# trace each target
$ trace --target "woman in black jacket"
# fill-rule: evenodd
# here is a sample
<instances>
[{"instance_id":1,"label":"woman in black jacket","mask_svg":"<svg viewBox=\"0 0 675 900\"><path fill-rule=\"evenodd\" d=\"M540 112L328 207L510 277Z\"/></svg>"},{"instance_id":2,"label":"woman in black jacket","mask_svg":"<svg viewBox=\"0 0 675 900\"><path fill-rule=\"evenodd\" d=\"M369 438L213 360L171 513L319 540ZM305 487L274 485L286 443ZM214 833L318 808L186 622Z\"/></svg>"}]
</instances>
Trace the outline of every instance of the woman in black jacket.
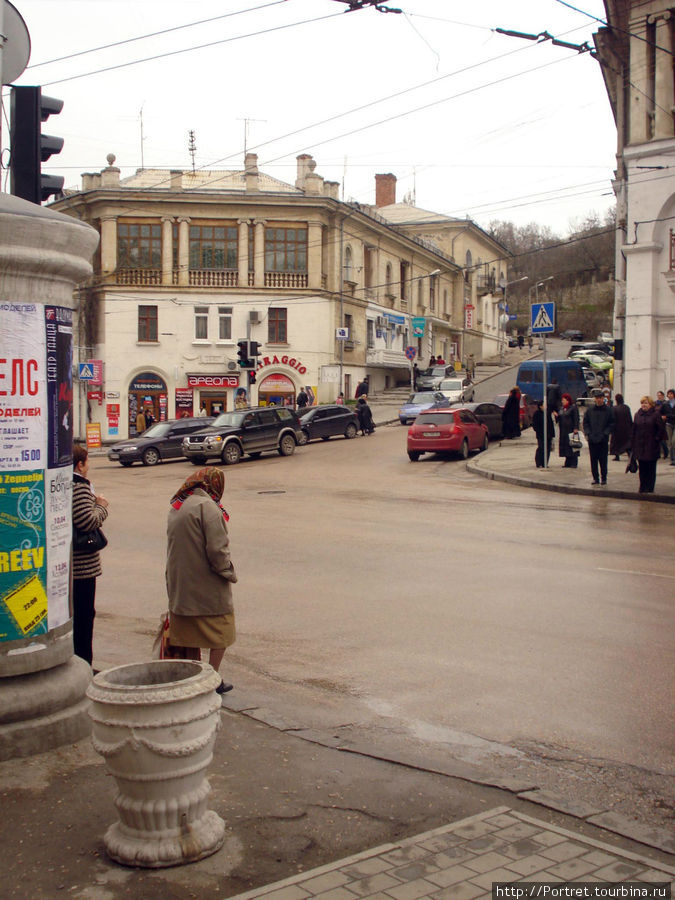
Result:
<instances>
[{"instance_id":1,"label":"woman in black jacket","mask_svg":"<svg viewBox=\"0 0 675 900\"><path fill-rule=\"evenodd\" d=\"M521 394L518 387L513 387L510 392L502 412L502 430L504 438L510 439L519 437L521 436L520 419L520 408Z\"/></svg>"},{"instance_id":2,"label":"woman in black jacket","mask_svg":"<svg viewBox=\"0 0 675 900\"><path fill-rule=\"evenodd\" d=\"M371 410L367 403L365 397L361 396L358 401L356 407L356 411L362 433L362 435L369 435L373 433L375 429Z\"/></svg>"},{"instance_id":3,"label":"woman in black jacket","mask_svg":"<svg viewBox=\"0 0 675 900\"><path fill-rule=\"evenodd\" d=\"M641 400L640 408L636 413L633 421L632 444L632 454L637 460L639 465L640 493L654 493L657 462L660 456L661 444L664 432L663 422L659 412L655 407L654 400L649 396L644 396Z\"/></svg>"},{"instance_id":4,"label":"woman in black jacket","mask_svg":"<svg viewBox=\"0 0 675 900\"><path fill-rule=\"evenodd\" d=\"M579 412L569 393L562 394L560 411L553 413L559 425L559 440L558 455L566 460L563 467L576 468L578 464L579 450L570 447L570 435L578 435L579 427Z\"/></svg>"}]
</instances>

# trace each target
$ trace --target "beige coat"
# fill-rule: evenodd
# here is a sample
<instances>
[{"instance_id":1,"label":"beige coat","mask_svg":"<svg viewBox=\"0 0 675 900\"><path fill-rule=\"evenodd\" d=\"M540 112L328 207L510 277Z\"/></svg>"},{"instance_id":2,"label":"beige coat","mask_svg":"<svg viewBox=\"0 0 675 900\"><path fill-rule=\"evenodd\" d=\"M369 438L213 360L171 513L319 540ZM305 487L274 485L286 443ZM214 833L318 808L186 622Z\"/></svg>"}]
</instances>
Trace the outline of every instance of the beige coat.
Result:
<instances>
[{"instance_id":1,"label":"beige coat","mask_svg":"<svg viewBox=\"0 0 675 900\"><path fill-rule=\"evenodd\" d=\"M184 502L179 510L170 508L167 529L168 542L167 550L166 579L170 611L176 614L202 616L228 614L233 612L231 584L238 580L230 557L228 532L221 510L205 491L197 489Z\"/></svg>"}]
</instances>

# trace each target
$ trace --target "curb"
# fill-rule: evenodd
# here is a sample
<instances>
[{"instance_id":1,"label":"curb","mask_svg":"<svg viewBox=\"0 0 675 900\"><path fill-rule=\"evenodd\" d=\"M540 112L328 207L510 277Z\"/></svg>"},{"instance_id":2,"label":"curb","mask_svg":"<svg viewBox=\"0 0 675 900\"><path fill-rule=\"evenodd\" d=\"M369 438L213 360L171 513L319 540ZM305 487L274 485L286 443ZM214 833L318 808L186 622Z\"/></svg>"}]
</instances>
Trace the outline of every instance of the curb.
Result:
<instances>
[{"instance_id":1,"label":"curb","mask_svg":"<svg viewBox=\"0 0 675 900\"><path fill-rule=\"evenodd\" d=\"M604 489L600 492L590 487L574 486L555 483L542 483L523 476L482 469L480 460L466 462L467 471L488 479L551 492L617 499L653 503L662 503L671 504L675 503L675 498L661 494L643 494L613 489ZM489 450L482 458L489 454Z\"/></svg>"}]
</instances>

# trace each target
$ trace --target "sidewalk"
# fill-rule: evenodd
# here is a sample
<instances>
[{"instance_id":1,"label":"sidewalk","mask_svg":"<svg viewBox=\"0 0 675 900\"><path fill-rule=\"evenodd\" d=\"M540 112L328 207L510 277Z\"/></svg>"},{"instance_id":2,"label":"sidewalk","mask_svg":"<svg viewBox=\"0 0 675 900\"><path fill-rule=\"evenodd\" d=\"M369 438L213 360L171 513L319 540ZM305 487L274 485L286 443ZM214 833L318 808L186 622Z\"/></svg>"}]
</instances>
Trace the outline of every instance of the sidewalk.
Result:
<instances>
[{"instance_id":1,"label":"sidewalk","mask_svg":"<svg viewBox=\"0 0 675 900\"><path fill-rule=\"evenodd\" d=\"M552 450L548 469L537 469L534 460L536 440L532 429L527 429L519 439L494 441L487 452L471 458L466 465L469 471L487 478L538 489L591 496L665 503L675 503L675 466L670 466L669 460L660 460L658 464L655 490L654 494L640 494L638 474L626 473L627 455L623 455L619 463L610 456L608 464L608 486L592 486L589 458L587 448L582 449L577 469L565 469L561 458L557 456L557 446Z\"/></svg>"}]
</instances>

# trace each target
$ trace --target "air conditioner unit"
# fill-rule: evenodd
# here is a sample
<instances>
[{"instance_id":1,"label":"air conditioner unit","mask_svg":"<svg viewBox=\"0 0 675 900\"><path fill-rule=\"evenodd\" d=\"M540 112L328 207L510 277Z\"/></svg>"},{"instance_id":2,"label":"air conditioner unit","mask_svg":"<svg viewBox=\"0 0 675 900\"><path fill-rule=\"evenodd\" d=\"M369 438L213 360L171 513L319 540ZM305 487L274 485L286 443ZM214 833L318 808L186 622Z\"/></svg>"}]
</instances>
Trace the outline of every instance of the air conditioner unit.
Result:
<instances>
[{"instance_id":1,"label":"air conditioner unit","mask_svg":"<svg viewBox=\"0 0 675 900\"><path fill-rule=\"evenodd\" d=\"M238 366L236 362L232 361L228 361L227 366L228 371L234 371L238 369Z\"/></svg>"},{"instance_id":2,"label":"air conditioner unit","mask_svg":"<svg viewBox=\"0 0 675 900\"><path fill-rule=\"evenodd\" d=\"M255 310L251 310L249 313L249 322L252 324L259 324L260 320L260 316L259 312Z\"/></svg>"}]
</instances>

